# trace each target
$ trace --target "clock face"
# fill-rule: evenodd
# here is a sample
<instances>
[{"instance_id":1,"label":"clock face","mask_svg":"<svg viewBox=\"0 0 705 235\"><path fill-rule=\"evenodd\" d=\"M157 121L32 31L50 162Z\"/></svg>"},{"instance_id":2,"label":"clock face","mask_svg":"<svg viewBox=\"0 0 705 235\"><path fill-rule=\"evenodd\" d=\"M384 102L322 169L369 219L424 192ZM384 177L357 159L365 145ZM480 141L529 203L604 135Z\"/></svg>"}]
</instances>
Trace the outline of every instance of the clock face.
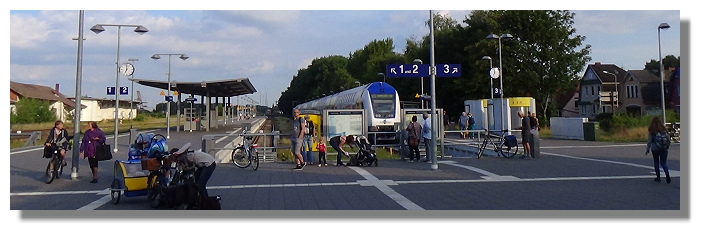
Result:
<instances>
[{"instance_id":1,"label":"clock face","mask_svg":"<svg viewBox=\"0 0 705 235\"><path fill-rule=\"evenodd\" d=\"M134 68L133 65L129 63L125 63L120 67L120 71L123 75L127 76L131 76L134 72Z\"/></svg>"},{"instance_id":2,"label":"clock face","mask_svg":"<svg viewBox=\"0 0 705 235\"><path fill-rule=\"evenodd\" d=\"M490 76L495 79L498 78L499 78L500 73L499 69L495 67L490 70Z\"/></svg>"}]
</instances>

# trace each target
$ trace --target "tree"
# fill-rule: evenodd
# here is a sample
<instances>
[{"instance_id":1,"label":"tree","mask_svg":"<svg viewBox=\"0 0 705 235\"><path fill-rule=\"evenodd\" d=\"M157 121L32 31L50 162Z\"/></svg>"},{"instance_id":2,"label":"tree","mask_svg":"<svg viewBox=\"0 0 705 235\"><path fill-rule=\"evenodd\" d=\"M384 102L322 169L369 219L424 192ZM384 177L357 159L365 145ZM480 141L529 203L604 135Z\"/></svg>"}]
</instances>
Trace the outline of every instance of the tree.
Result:
<instances>
[{"instance_id":1,"label":"tree","mask_svg":"<svg viewBox=\"0 0 705 235\"><path fill-rule=\"evenodd\" d=\"M50 105L48 101L31 98L23 98L18 101L15 105L15 112L10 112L10 124L17 124L38 123L56 121L56 115L49 108Z\"/></svg>"},{"instance_id":2,"label":"tree","mask_svg":"<svg viewBox=\"0 0 705 235\"><path fill-rule=\"evenodd\" d=\"M680 57L676 57L673 55L668 55L663 58L664 64L664 68L672 68L679 67L680 65ZM657 61L653 59L650 60L650 61L645 64L644 69L649 70L658 71L659 69L659 61Z\"/></svg>"}]
</instances>

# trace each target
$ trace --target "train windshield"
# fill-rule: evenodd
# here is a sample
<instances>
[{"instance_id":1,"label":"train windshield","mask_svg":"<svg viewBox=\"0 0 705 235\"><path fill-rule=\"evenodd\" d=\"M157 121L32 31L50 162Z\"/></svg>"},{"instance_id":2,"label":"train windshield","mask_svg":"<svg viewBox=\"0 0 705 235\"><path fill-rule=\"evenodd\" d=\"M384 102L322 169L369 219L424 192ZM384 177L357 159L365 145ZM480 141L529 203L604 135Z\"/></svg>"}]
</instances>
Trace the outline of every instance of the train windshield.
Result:
<instances>
[{"instance_id":1,"label":"train windshield","mask_svg":"<svg viewBox=\"0 0 705 235\"><path fill-rule=\"evenodd\" d=\"M376 118L395 118L395 109L396 103L394 94L370 94L370 96L373 108L374 116Z\"/></svg>"}]
</instances>

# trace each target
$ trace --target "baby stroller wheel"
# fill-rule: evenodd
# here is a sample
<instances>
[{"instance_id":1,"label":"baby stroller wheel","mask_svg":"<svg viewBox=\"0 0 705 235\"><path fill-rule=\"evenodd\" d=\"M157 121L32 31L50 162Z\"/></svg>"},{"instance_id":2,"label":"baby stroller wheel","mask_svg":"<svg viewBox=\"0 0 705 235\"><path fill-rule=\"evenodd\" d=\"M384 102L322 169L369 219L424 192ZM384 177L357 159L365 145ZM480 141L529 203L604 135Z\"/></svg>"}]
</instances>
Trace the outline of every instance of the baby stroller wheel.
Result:
<instances>
[{"instance_id":1,"label":"baby stroller wheel","mask_svg":"<svg viewBox=\"0 0 705 235\"><path fill-rule=\"evenodd\" d=\"M114 179L111 186L111 197L113 204L118 204L120 200L122 190L118 190L121 188L120 182L118 179Z\"/></svg>"},{"instance_id":2,"label":"baby stroller wheel","mask_svg":"<svg viewBox=\"0 0 705 235\"><path fill-rule=\"evenodd\" d=\"M374 159L373 163L374 167L377 167L378 165L378 159Z\"/></svg>"}]
</instances>

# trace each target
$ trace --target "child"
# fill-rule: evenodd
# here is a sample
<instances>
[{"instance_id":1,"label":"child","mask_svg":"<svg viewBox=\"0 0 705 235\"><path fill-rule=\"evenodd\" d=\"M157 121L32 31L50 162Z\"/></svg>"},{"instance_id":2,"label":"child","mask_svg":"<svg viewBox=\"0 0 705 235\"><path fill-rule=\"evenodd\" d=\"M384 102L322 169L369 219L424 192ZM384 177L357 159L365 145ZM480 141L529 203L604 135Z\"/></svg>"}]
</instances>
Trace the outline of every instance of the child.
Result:
<instances>
[{"instance_id":1,"label":"child","mask_svg":"<svg viewBox=\"0 0 705 235\"><path fill-rule=\"evenodd\" d=\"M328 166L326 160L326 152L327 148L324 139L319 137L318 142L319 141L318 146L317 144L317 149L319 153L319 162L318 167L321 167L321 163L323 163L326 168Z\"/></svg>"}]
</instances>

